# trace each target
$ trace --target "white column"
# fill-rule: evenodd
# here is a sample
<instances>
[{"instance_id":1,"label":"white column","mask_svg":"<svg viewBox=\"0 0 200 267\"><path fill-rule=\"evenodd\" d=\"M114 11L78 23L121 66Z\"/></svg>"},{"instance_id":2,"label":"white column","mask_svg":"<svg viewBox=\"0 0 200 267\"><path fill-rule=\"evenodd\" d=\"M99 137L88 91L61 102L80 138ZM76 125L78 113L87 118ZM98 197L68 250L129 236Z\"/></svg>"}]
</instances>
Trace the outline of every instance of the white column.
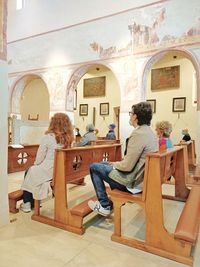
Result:
<instances>
[{"instance_id":1,"label":"white column","mask_svg":"<svg viewBox=\"0 0 200 267\"><path fill-rule=\"evenodd\" d=\"M8 111L8 79L7 77L8 73L7 66L7 62L5 61L1 61L0 59L0 67L1 71L0 82L0 227L7 224L9 222L8 201L8 187L7 166L8 142L8 127L7 123Z\"/></svg>"}]
</instances>

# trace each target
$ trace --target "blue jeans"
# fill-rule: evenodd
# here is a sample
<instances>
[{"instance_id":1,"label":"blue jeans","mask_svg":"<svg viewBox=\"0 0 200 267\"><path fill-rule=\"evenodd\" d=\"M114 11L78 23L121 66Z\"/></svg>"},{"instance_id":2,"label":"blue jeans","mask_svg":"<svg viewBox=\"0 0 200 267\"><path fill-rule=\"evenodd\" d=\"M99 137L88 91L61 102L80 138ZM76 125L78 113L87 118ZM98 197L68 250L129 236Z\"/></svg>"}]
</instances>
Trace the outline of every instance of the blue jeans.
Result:
<instances>
[{"instance_id":1,"label":"blue jeans","mask_svg":"<svg viewBox=\"0 0 200 267\"><path fill-rule=\"evenodd\" d=\"M113 169L113 167L107 162L101 162L99 163L94 163L90 165L90 173L92 181L98 200L103 208L112 209L113 204L112 203L112 202L108 197L105 186L104 181L107 182L112 190L114 189L118 189L122 191L129 192L125 186L113 180L108 176L109 174Z\"/></svg>"}]
</instances>

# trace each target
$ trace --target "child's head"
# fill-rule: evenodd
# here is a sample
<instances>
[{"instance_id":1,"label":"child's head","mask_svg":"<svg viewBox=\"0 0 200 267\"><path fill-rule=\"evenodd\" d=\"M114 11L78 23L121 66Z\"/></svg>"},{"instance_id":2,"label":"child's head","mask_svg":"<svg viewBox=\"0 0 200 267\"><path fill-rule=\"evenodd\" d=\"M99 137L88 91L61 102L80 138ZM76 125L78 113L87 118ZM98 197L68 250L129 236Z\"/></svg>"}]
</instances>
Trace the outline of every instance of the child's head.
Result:
<instances>
[{"instance_id":1,"label":"child's head","mask_svg":"<svg viewBox=\"0 0 200 267\"><path fill-rule=\"evenodd\" d=\"M172 131L172 124L167 121L161 121L156 123L156 129L157 135L160 139L162 137L169 138Z\"/></svg>"}]
</instances>

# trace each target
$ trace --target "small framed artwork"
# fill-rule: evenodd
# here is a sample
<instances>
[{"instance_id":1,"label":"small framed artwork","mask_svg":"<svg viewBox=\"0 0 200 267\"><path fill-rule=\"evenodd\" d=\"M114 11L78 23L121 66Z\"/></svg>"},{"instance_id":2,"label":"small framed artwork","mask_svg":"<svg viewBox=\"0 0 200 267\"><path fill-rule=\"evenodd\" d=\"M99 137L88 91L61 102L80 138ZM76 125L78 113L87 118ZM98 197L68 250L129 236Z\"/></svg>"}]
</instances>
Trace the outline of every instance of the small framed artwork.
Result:
<instances>
[{"instance_id":1,"label":"small framed artwork","mask_svg":"<svg viewBox=\"0 0 200 267\"><path fill-rule=\"evenodd\" d=\"M79 111L79 115L82 116L87 116L88 114L88 104L80 104Z\"/></svg>"},{"instance_id":2,"label":"small framed artwork","mask_svg":"<svg viewBox=\"0 0 200 267\"><path fill-rule=\"evenodd\" d=\"M154 99L148 99L147 102L149 102L151 105L153 114L154 113L156 113L156 100Z\"/></svg>"},{"instance_id":3,"label":"small framed artwork","mask_svg":"<svg viewBox=\"0 0 200 267\"><path fill-rule=\"evenodd\" d=\"M172 109L173 112L185 112L186 110L186 97L179 97L177 98L173 98Z\"/></svg>"},{"instance_id":4,"label":"small framed artwork","mask_svg":"<svg viewBox=\"0 0 200 267\"><path fill-rule=\"evenodd\" d=\"M104 116L105 115L109 115L109 103L100 103L100 115Z\"/></svg>"}]
</instances>

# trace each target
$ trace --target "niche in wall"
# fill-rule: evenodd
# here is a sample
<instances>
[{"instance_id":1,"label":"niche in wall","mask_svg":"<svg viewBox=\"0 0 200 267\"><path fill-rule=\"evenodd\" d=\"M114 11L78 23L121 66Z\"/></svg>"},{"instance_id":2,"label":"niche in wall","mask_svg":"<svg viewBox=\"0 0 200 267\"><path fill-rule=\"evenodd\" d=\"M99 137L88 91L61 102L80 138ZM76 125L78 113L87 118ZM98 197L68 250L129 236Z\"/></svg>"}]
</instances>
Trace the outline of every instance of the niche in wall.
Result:
<instances>
[{"instance_id":1,"label":"niche in wall","mask_svg":"<svg viewBox=\"0 0 200 267\"><path fill-rule=\"evenodd\" d=\"M77 95L75 95L76 99L76 103L77 109L74 110L74 122L75 126L79 128L82 136L86 130L86 125L90 123L94 123L95 128L99 130L98 135L100 137L105 137L108 131L108 125L111 123L115 123L117 126L115 130L119 139L119 133L118 129L119 121L119 116L116 115L115 111L115 107L120 107L120 91L118 83L113 73L110 69L103 65L98 64L94 64L89 66L86 73L82 77L79 82L77 86ZM89 95L84 92L85 81L89 81L89 84L91 92ZM87 106L87 112L81 113L82 116L80 116L79 111L80 104L82 108ZM102 103L106 103L106 110L102 109ZM92 90L93 86L96 86L100 89ZM87 116L83 116L83 115L87 113ZM102 110L104 113L103 115Z\"/></svg>"},{"instance_id":2,"label":"niche in wall","mask_svg":"<svg viewBox=\"0 0 200 267\"><path fill-rule=\"evenodd\" d=\"M49 95L48 90L45 84L42 79L37 76L31 76L27 81L24 87L21 97L20 104L20 108L21 118L22 120L37 121L48 121L49 119L49 112L50 108L49 99Z\"/></svg>"},{"instance_id":3,"label":"niche in wall","mask_svg":"<svg viewBox=\"0 0 200 267\"><path fill-rule=\"evenodd\" d=\"M152 78L150 70L148 77L146 97L147 100L152 99L156 102L156 113L153 114L152 124L151 125L154 131L156 122L163 120L167 120L171 122L173 127L171 135L171 138L174 144L178 143L182 139L181 130L187 128L188 128L191 135L193 139L196 139L197 133L197 117L196 106L193 105L194 101L194 90L196 90L196 79L194 82L194 74L195 70L193 65L191 61L180 51L170 51L157 61L157 62L152 65L151 69L165 69L174 67L179 66L179 74L176 75L180 77L179 85L178 87L174 86L173 88L169 86L165 88L157 90L151 90ZM181 102L181 107L178 106L179 102ZM171 76L169 74L168 78Z\"/></svg>"}]
</instances>

